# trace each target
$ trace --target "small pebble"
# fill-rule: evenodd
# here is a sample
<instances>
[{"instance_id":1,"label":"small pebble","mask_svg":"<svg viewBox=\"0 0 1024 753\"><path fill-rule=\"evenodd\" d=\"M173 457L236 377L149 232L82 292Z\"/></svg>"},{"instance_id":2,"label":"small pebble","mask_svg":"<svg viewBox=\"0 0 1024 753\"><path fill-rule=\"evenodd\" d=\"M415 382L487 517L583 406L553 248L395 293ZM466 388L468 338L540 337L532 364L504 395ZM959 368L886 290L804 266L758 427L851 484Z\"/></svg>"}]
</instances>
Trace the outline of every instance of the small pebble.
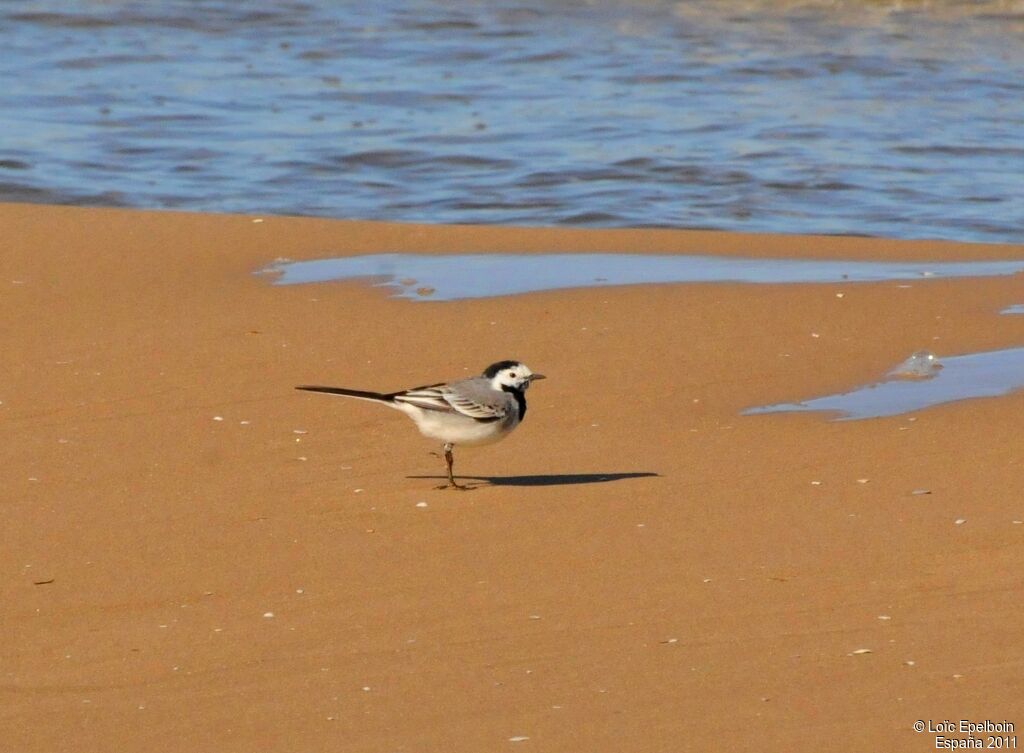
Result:
<instances>
[{"instance_id":1,"label":"small pebble","mask_svg":"<svg viewBox=\"0 0 1024 753\"><path fill-rule=\"evenodd\" d=\"M915 496L929 495L933 492L927 489L915 489L910 493Z\"/></svg>"},{"instance_id":2,"label":"small pebble","mask_svg":"<svg viewBox=\"0 0 1024 753\"><path fill-rule=\"evenodd\" d=\"M872 653L872 649L863 648L852 651L850 655L863 655Z\"/></svg>"},{"instance_id":3,"label":"small pebble","mask_svg":"<svg viewBox=\"0 0 1024 753\"><path fill-rule=\"evenodd\" d=\"M421 501L416 503L416 507L421 508L427 508L429 504L425 501Z\"/></svg>"},{"instance_id":4,"label":"small pebble","mask_svg":"<svg viewBox=\"0 0 1024 753\"><path fill-rule=\"evenodd\" d=\"M275 616L273 612L268 611L263 614L264 619L265 618L272 618Z\"/></svg>"},{"instance_id":5,"label":"small pebble","mask_svg":"<svg viewBox=\"0 0 1024 753\"><path fill-rule=\"evenodd\" d=\"M888 621L892 619L891 616L887 615L879 615L878 618L879 620Z\"/></svg>"},{"instance_id":6,"label":"small pebble","mask_svg":"<svg viewBox=\"0 0 1024 753\"><path fill-rule=\"evenodd\" d=\"M955 526L956 525L961 525L965 523L967 519L959 518L954 521Z\"/></svg>"},{"instance_id":7,"label":"small pebble","mask_svg":"<svg viewBox=\"0 0 1024 753\"><path fill-rule=\"evenodd\" d=\"M224 420L225 419L221 416L214 416L212 420L220 422Z\"/></svg>"},{"instance_id":8,"label":"small pebble","mask_svg":"<svg viewBox=\"0 0 1024 753\"><path fill-rule=\"evenodd\" d=\"M509 738L509 742L522 742L531 739L527 736L514 736Z\"/></svg>"}]
</instances>

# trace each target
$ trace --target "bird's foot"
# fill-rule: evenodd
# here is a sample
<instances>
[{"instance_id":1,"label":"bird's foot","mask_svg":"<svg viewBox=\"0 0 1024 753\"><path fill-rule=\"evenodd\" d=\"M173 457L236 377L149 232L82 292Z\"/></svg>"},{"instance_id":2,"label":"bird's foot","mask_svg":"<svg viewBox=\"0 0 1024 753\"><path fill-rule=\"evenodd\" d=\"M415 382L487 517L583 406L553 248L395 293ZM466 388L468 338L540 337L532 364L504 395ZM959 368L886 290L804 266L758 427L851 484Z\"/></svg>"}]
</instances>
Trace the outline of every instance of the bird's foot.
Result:
<instances>
[{"instance_id":1,"label":"bird's foot","mask_svg":"<svg viewBox=\"0 0 1024 753\"><path fill-rule=\"evenodd\" d=\"M469 486L456 483L457 482L451 482L436 486L435 489L441 490L450 489L462 491L472 490L474 487Z\"/></svg>"}]
</instances>

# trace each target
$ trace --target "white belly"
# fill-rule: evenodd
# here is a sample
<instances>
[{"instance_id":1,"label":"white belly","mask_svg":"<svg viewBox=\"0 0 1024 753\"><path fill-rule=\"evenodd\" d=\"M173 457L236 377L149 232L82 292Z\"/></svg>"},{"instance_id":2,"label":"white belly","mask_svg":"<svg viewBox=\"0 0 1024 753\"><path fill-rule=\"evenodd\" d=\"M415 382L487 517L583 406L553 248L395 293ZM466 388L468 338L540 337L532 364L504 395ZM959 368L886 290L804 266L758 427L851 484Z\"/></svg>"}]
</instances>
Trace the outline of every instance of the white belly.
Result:
<instances>
[{"instance_id":1,"label":"white belly","mask_svg":"<svg viewBox=\"0 0 1024 753\"><path fill-rule=\"evenodd\" d=\"M502 440L518 423L518 416L512 414L501 421L482 422L457 414L415 409L416 413L407 411L416 422L421 433L428 437L447 443L464 446L474 446L490 444Z\"/></svg>"}]
</instances>

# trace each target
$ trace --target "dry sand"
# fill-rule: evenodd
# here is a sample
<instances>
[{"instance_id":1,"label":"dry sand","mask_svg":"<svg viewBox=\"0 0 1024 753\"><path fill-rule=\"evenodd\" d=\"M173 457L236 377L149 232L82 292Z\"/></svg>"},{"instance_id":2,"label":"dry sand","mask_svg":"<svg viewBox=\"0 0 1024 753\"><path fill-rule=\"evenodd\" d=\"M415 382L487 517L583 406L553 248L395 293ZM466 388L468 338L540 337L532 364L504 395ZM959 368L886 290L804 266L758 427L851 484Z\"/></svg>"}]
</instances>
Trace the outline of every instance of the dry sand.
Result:
<instances>
[{"instance_id":1,"label":"dry sand","mask_svg":"<svg viewBox=\"0 0 1024 753\"><path fill-rule=\"evenodd\" d=\"M739 416L744 407L823 394L868 382L921 346L950 354L1024 344L1024 317L996 316L1001 307L1023 302L1021 278L800 286L675 285L566 291L448 303L411 304L357 283L273 287L252 272L280 255L297 259L380 251L637 251L882 259L1022 258L1024 248L837 238L772 237L702 232L443 227L0 205L0 409L2 486L0 748L4 751L427 751L922 751L934 749L934 734L913 732L915 720L1008 720L1024 726L1024 524L1024 394L958 403L908 416L837 424L819 415ZM388 390L467 374L510 356L550 376L532 389L528 420L502 445L456 453L456 473L493 481L467 494L432 490L444 466L404 417L372 405L295 392L293 385L312 382ZM658 474L598 481L601 474Z\"/></svg>"}]
</instances>

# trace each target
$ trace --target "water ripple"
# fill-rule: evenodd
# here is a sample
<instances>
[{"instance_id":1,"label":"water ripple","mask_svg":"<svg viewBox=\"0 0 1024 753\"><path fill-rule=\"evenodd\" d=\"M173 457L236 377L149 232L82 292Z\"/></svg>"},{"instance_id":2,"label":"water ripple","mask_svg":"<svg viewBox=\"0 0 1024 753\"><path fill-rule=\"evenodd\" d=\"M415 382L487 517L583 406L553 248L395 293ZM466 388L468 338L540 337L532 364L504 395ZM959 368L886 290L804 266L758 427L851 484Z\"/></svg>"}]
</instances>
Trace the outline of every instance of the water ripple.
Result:
<instances>
[{"instance_id":1,"label":"water ripple","mask_svg":"<svg viewBox=\"0 0 1024 753\"><path fill-rule=\"evenodd\" d=\"M752 232L827 233L1018 242L1024 237L1024 146L1024 8L1020 0L938 1L928 3L737 0L634 0L531 4L485 0L454 5L437 0L384 0L373 5L294 0L271 4L228 0L92 3L35 0L0 5L5 54L0 57L0 200L315 215L408 221L722 228Z\"/></svg>"}]
</instances>

